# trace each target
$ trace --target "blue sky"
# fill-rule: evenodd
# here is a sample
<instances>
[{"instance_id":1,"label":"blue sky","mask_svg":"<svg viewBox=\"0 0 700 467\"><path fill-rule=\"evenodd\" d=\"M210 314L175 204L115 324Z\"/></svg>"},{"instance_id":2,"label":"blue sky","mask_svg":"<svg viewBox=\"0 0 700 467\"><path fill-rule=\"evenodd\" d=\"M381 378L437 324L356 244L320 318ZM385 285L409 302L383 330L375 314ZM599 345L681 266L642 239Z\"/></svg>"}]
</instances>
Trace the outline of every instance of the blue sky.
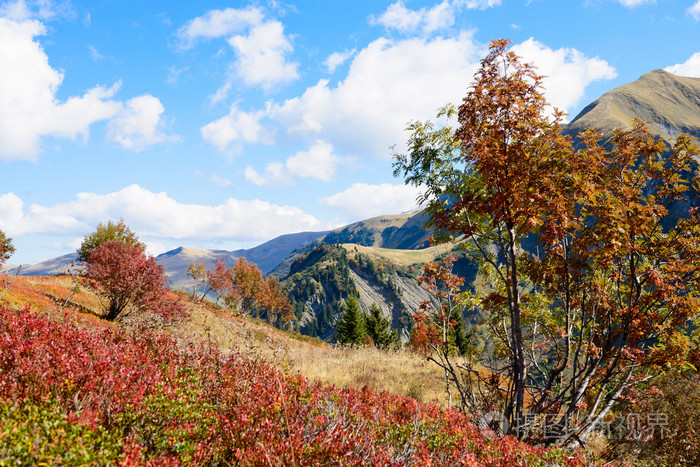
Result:
<instances>
[{"instance_id":1,"label":"blue sky","mask_svg":"<svg viewBox=\"0 0 700 467\"><path fill-rule=\"evenodd\" d=\"M220 249L251 247L284 233L328 229L375 215L399 213L415 208L416 191L392 177L390 147L402 148L407 121L431 119L439 106L462 99L491 38L512 37L516 51L545 75L546 97L572 117L603 93L659 67L684 76L700 76L700 1L640 0L513 0L373 1L145 2L24 0L0 3L0 228L13 238L17 251L9 263L33 263L73 251L98 222L123 218L156 254L180 246Z\"/></svg>"}]
</instances>

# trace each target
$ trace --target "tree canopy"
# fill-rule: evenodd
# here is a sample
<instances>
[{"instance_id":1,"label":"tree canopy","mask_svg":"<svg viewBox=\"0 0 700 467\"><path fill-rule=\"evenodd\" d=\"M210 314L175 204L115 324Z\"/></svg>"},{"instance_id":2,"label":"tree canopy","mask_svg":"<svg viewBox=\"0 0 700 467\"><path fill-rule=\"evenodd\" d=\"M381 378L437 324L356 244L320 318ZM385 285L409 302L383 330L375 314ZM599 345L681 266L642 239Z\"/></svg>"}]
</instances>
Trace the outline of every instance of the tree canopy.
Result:
<instances>
[{"instance_id":1,"label":"tree canopy","mask_svg":"<svg viewBox=\"0 0 700 467\"><path fill-rule=\"evenodd\" d=\"M119 241L141 249L145 251L146 245L140 241L134 232L133 233L122 218L118 222L108 221L106 225L99 223L95 231L86 235L77 251L78 255L78 261L87 262L92 252L101 245L109 241Z\"/></svg>"},{"instance_id":2,"label":"tree canopy","mask_svg":"<svg viewBox=\"0 0 700 467\"><path fill-rule=\"evenodd\" d=\"M474 371L472 375L499 397L498 403L512 433L520 437L534 436L523 427L532 414L557 418L545 437L547 442L576 443L586 439L622 396L636 385L671 367L694 362L695 336L691 334L700 309L700 217L696 208L672 227L664 227L669 205L675 202L687 203L700 186L693 157L699 150L685 134L678 137L672 149L653 139L642 122L636 122L633 129L615 132L611 148L600 145L600 136L592 129L581 136L582 149L576 151L560 129L561 114L547 105L541 90L541 77L509 49L509 40L494 41L459 109L449 106L440 110L439 117L458 118L458 128L447 125L437 128L430 122L412 122L407 154L396 156L395 172L409 183L426 187L422 198L439 241L461 236L480 259L480 283L473 300L496 347L485 363L496 377L490 381ZM499 383L504 376L508 384Z\"/></svg>"},{"instance_id":3,"label":"tree canopy","mask_svg":"<svg viewBox=\"0 0 700 467\"><path fill-rule=\"evenodd\" d=\"M12 239L5 234L1 229L0 232L0 265L4 264L15 251L15 249L12 243Z\"/></svg>"}]
</instances>

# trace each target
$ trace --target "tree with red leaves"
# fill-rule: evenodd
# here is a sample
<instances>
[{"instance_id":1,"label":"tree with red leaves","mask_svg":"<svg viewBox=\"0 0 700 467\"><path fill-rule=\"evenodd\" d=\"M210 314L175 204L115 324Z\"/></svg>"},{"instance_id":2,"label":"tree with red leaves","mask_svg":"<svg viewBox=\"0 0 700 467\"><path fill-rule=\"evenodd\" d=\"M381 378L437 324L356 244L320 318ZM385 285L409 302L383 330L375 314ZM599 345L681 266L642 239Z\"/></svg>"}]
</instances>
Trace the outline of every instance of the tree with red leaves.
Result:
<instances>
[{"instance_id":1,"label":"tree with red leaves","mask_svg":"<svg viewBox=\"0 0 700 467\"><path fill-rule=\"evenodd\" d=\"M105 319L112 321L117 320L129 308L143 309L147 308L162 314L167 314L173 311L170 304L164 304L164 298L169 289L163 266L159 265L153 257L145 254L140 247L119 241L107 241L92 251L86 263L85 277L94 281L106 312Z\"/></svg>"}]
</instances>

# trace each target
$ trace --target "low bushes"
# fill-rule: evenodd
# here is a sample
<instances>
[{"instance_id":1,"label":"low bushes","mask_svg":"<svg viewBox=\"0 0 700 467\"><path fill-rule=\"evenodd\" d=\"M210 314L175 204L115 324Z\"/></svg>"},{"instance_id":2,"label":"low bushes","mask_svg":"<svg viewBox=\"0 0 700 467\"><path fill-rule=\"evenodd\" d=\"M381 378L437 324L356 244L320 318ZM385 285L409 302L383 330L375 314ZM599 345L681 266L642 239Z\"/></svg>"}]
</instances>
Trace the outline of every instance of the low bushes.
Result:
<instances>
[{"instance_id":1,"label":"low bushes","mask_svg":"<svg viewBox=\"0 0 700 467\"><path fill-rule=\"evenodd\" d=\"M534 448L509 438L489 440L459 412L438 409L406 397L309 383L303 377L286 375L261 362L247 361L236 355L225 356L210 348L178 344L167 336L148 333L131 333L111 326L89 331L30 311L0 309L0 464L34 463L150 465L205 464L358 464L391 465L406 463L484 465L577 465L581 460L563 451Z\"/></svg>"}]
</instances>

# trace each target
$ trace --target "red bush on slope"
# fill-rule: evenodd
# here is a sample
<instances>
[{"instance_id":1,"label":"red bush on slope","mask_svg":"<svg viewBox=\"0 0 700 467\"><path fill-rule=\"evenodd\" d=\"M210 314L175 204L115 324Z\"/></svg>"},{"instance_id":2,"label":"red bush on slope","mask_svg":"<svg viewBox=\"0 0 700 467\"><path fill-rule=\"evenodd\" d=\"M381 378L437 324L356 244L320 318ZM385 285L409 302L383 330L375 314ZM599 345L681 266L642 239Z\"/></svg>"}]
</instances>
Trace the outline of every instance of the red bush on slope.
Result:
<instances>
[{"instance_id":1,"label":"red bush on slope","mask_svg":"<svg viewBox=\"0 0 700 467\"><path fill-rule=\"evenodd\" d=\"M528 465L579 464L565 452L533 448L509 438L488 440L457 411L446 411L400 396L311 384L301 377L286 376L262 362L248 362L237 356L225 356L211 349L179 346L169 337L147 334L131 334L119 329L87 331L62 322L51 321L26 309L19 312L1 309L0 322L0 462L120 463L124 465L212 464L358 464L391 465L401 464ZM56 427L42 435L41 427Z\"/></svg>"}]
</instances>

